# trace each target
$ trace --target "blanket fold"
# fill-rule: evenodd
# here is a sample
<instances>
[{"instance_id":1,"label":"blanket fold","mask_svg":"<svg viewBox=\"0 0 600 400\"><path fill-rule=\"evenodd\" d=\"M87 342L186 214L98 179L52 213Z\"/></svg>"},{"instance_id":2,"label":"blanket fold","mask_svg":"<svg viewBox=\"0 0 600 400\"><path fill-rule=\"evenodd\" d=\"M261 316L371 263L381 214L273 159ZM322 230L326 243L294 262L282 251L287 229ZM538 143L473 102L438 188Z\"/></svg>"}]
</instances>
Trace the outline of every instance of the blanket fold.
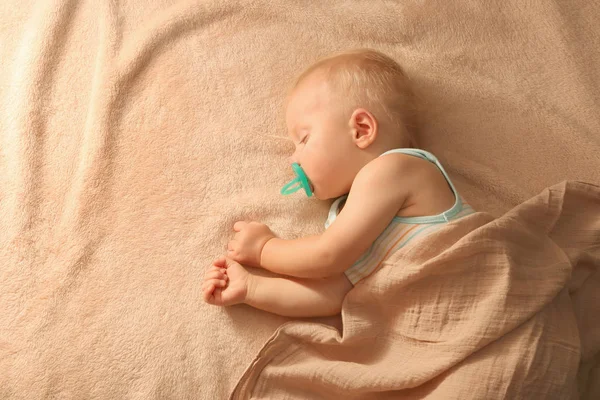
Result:
<instances>
[{"instance_id":1,"label":"blanket fold","mask_svg":"<svg viewBox=\"0 0 600 400\"><path fill-rule=\"evenodd\" d=\"M597 276L600 265L600 186L569 181L551 187L496 219L482 212L454 221L432 234L410 244L393 254L376 273L358 283L345 299L342 310L343 331L320 324L289 322L279 328L246 371L230 398L277 399L326 398L365 399L403 398L460 399L502 398L518 399L549 398L564 399L577 397L577 371L580 360L598 353L597 339L586 336L599 328L589 326L581 340L579 326L592 323L584 317L598 311L598 306L578 298L592 296L590 276Z\"/></svg>"}]
</instances>

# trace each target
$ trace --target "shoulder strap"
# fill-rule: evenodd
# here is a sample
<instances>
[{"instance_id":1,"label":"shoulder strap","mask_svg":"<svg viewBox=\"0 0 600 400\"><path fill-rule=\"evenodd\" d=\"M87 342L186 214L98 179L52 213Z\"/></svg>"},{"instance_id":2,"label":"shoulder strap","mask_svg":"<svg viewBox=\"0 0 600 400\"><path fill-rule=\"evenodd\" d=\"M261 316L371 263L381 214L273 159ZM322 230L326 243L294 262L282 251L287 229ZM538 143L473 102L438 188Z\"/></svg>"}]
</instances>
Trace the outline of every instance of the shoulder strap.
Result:
<instances>
[{"instance_id":1,"label":"shoulder strap","mask_svg":"<svg viewBox=\"0 0 600 400\"><path fill-rule=\"evenodd\" d=\"M391 153L401 153L421 158L429 161L435 164L439 168L446 180L455 196L455 203L453 207L440 215L440 217L447 221L459 212L462 208L462 202L458 193L445 170L437 158L431 153L421 149L404 148L390 150L380 155L380 157ZM419 218L418 216L413 218Z\"/></svg>"}]
</instances>

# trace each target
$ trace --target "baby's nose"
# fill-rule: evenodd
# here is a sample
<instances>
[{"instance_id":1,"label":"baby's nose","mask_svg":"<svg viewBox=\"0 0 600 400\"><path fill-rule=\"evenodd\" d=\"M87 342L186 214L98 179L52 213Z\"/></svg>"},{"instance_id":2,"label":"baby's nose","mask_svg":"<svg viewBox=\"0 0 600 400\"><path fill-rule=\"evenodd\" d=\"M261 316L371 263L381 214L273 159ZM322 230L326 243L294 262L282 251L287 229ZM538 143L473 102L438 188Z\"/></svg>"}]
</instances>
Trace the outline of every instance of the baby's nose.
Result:
<instances>
[{"instance_id":1,"label":"baby's nose","mask_svg":"<svg viewBox=\"0 0 600 400\"><path fill-rule=\"evenodd\" d=\"M293 163L297 162L296 159L295 155L291 155L293 156L288 157L288 162L289 164L293 164Z\"/></svg>"}]
</instances>

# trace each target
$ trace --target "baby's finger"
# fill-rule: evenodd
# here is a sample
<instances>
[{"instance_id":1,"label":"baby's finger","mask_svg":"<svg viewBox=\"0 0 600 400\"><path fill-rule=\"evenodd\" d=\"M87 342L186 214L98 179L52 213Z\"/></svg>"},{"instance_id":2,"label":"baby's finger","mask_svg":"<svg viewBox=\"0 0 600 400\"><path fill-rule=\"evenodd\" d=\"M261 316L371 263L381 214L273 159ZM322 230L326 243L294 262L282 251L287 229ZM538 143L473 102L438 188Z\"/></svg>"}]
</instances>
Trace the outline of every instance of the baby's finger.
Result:
<instances>
[{"instance_id":1,"label":"baby's finger","mask_svg":"<svg viewBox=\"0 0 600 400\"><path fill-rule=\"evenodd\" d=\"M212 279L227 279L227 277L222 271L218 270L211 270L205 274L205 280Z\"/></svg>"},{"instance_id":2,"label":"baby's finger","mask_svg":"<svg viewBox=\"0 0 600 400\"><path fill-rule=\"evenodd\" d=\"M226 261L224 256L222 256L213 261L211 268L224 268L226 264Z\"/></svg>"},{"instance_id":3,"label":"baby's finger","mask_svg":"<svg viewBox=\"0 0 600 400\"><path fill-rule=\"evenodd\" d=\"M203 292L208 289L211 285L212 284L213 284L212 280L208 280L210 281L206 281L202 284L201 289Z\"/></svg>"},{"instance_id":4,"label":"baby's finger","mask_svg":"<svg viewBox=\"0 0 600 400\"><path fill-rule=\"evenodd\" d=\"M222 272L226 272L226 267L225 265L221 267L213 266L212 266L206 270L205 275L206 276L211 273L215 271Z\"/></svg>"},{"instance_id":5,"label":"baby's finger","mask_svg":"<svg viewBox=\"0 0 600 400\"><path fill-rule=\"evenodd\" d=\"M236 261L230 256L225 258L225 268L229 268L234 265L241 265Z\"/></svg>"},{"instance_id":6,"label":"baby's finger","mask_svg":"<svg viewBox=\"0 0 600 400\"><path fill-rule=\"evenodd\" d=\"M215 286L215 288L222 287L226 286L227 282L226 280L222 279L218 279L214 278L216 279L211 279L206 282L210 282L206 285L210 285L211 284Z\"/></svg>"},{"instance_id":7,"label":"baby's finger","mask_svg":"<svg viewBox=\"0 0 600 400\"><path fill-rule=\"evenodd\" d=\"M207 269L205 273L204 274L204 280L209 279L212 277L219 277L218 273L225 275L227 274L227 270L225 267L221 268L217 267L212 267L208 269Z\"/></svg>"},{"instance_id":8,"label":"baby's finger","mask_svg":"<svg viewBox=\"0 0 600 400\"><path fill-rule=\"evenodd\" d=\"M234 223L233 228L234 231L238 232L244 228L248 223L247 221L236 221L238 222Z\"/></svg>"},{"instance_id":9,"label":"baby's finger","mask_svg":"<svg viewBox=\"0 0 600 400\"><path fill-rule=\"evenodd\" d=\"M227 280L219 277L215 277L217 278L210 278L205 280L202 286L202 290L203 290L208 287L212 284L216 287L220 287L224 286L227 282ZM224 281L224 284L220 283Z\"/></svg>"},{"instance_id":10,"label":"baby's finger","mask_svg":"<svg viewBox=\"0 0 600 400\"><path fill-rule=\"evenodd\" d=\"M222 305L222 289L220 288L215 288L214 292L213 293L213 300L215 305Z\"/></svg>"},{"instance_id":11,"label":"baby's finger","mask_svg":"<svg viewBox=\"0 0 600 400\"><path fill-rule=\"evenodd\" d=\"M204 301L210 304L213 304L213 293L215 288L214 284L210 283L203 291L203 297Z\"/></svg>"}]
</instances>

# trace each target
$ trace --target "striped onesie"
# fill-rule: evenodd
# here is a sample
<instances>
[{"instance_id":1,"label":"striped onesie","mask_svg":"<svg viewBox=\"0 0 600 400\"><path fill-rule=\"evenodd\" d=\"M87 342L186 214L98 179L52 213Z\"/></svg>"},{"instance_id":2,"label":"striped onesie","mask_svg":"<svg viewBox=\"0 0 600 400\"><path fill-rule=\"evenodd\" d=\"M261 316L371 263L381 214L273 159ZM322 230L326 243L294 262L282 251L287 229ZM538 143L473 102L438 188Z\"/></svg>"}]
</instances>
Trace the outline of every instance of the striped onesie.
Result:
<instances>
[{"instance_id":1,"label":"striped onesie","mask_svg":"<svg viewBox=\"0 0 600 400\"><path fill-rule=\"evenodd\" d=\"M465 216L474 213L472 207L465 203L459 195L444 169L435 156L426 151L418 149L403 149L395 149L385 152L381 156L391 153L401 153L425 159L435 164L442 172L455 196L455 203L452 208L440 214L433 216L407 217L400 217L396 216L364 254L348 269L344 272L353 285L377 270L387 258L412 240L423 237L441 228L448 222ZM347 194L335 200L330 209L328 218L325 224L325 228L329 227L336 218L339 212L340 204L346 200Z\"/></svg>"}]
</instances>

